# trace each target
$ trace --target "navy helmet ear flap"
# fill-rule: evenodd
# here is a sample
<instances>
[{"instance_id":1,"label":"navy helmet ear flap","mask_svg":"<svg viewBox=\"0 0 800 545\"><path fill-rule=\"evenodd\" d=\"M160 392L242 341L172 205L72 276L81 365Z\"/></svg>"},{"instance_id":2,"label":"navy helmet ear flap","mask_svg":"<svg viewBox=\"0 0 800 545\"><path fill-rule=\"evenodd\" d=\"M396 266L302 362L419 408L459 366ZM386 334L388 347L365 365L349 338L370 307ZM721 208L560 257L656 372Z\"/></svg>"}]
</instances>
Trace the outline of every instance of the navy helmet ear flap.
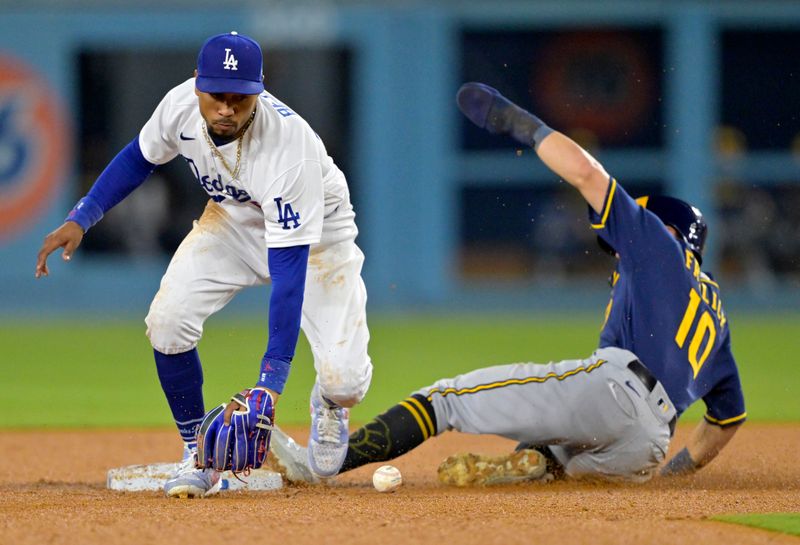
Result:
<instances>
[{"instance_id":1,"label":"navy helmet ear flap","mask_svg":"<svg viewBox=\"0 0 800 545\"><path fill-rule=\"evenodd\" d=\"M675 229L685 242L689 249L693 251L699 262L701 262L708 231L708 227L700 210L683 200L667 196L645 196L635 200L642 206L652 212L665 224Z\"/></svg>"}]
</instances>

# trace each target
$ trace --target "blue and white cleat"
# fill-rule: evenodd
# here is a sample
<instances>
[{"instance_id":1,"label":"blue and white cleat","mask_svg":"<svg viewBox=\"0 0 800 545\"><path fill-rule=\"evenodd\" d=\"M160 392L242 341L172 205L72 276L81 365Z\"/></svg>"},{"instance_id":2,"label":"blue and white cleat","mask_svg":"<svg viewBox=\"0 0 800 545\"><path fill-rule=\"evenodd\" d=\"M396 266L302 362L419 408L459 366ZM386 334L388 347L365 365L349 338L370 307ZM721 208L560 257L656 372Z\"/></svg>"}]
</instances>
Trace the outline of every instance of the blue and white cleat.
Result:
<instances>
[{"instance_id":1,"label":"blue and white cleat","mask_svg":"<svg viewBox=\"0 0 800 545\"><path fill-rule=\"evenodd\" d=\"M311 431L308 446L308 464L312 472L319 478L327 478L337 475L343 464L347 453L348 441L349 410L334 404L325 399L320 395L318 385L315 383L311 396Z\"/></svg>"},{"instance_id":2,"label":"blue and white cleat","mask_svg":"<svg viewBox=\"0 0 800 545\"><path fill-rule=\"evenodd\" d=\"M518 142L526 146L533 146L535 142L534 135L543 125L541 121L529 112L518 106L506 98L498 91L492 87L482 83L470 82L461 86L457 93L457 104L462 113L477 126L495 134L509 135Z\"/></svg>"},{"instance_id":3,"label":"blue and white cleat","mask_svg":"<svg viewBox=\"0 0 800 545\"><path fill-rule=\"evenodd\" d=\"M182 461L177 470L175 475L164 484L164 491L167 497L187 499L188 498L200 498L218 493L222 486L222 480L218 471L209 468L205 469L199 469L195 468L196 450L185 447Z\"/></svg>"}]
</instances>

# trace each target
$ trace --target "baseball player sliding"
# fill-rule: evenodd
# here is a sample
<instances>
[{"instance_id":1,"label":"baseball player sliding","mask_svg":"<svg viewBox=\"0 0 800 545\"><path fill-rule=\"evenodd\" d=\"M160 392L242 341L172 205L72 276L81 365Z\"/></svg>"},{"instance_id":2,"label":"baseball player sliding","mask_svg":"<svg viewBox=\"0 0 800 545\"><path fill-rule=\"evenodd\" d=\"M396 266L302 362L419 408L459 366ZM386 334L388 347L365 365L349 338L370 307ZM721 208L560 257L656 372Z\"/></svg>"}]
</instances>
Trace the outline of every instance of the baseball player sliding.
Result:
<instances>
[{"instance_id":1,"label":"baseball player sliding","mask_svg":"<svg viewBox=\"0 0 800 545\"><path fill-rule=\"evenodd\" d=\"M219 490L219 473L212 468L196 469L196 431L205 414L202 391L203 375L197 348L205 320L226 305L241 289L272 282L269 306L269 339L254 388L246 390L241 399L256 399L263 420L274 420L274 406L285 386L301 326L311 345L317 377L311 394L312 422L307 463L319 477L338 473L347 449L348 409L365 397L373 369L367 352L366 293L360 274L364 256L355 243L357 231L345 177L328 155L322 141L299 115L264 89L261 49L253 39L233 32L208 38L199 53L195 75L168 92L137 136L115 157L60 227L46 237L37 258L36 278L49 274L46 258L61 246L64 260L70 259L87 230L142 183L155 168L181 155L210 199L205 210L173 256L146 318L147 334L153 347L159 379L184 444L184 460L178 473L164 485L168 497L199 497ZM224 417L227 424L236 405L231 402Z\"/></svg>"},{"instance_id":2,"label":"baseball player sliding","mask_svg":"<svg viewBox=\"0 0 800 545\"><path fill-rule=\"evenodd\" d=\"M420 389L352 434L342 471L397 457L432 437L452 429L470 433L499 435L521 443L514 455L492 458L466 454L448 458L438 469L441 481L458 485L485 484L539 478L544 474L636 481L647 481L666 454L678 416L698 399L703 399L708 411L686 445L662 470L663 475L690 473L709 463L728 442L746 417L738 372L731 350L727 319L722 306L718 284L700 268L707 227L699 211L681 200L668 197L631 198L598 162L572 140L544 124L539 118L511 103L490 86L469 82L458 91L457 102L462 112L476 125L534 148L544 164L579 191L589 205L590 223L603 245L618 258L598 349L590 357L545 364L521 363L479 369ZM302 465L286 436L278 432L275 447L285 466Z\"/></svg>"}]
</instances>

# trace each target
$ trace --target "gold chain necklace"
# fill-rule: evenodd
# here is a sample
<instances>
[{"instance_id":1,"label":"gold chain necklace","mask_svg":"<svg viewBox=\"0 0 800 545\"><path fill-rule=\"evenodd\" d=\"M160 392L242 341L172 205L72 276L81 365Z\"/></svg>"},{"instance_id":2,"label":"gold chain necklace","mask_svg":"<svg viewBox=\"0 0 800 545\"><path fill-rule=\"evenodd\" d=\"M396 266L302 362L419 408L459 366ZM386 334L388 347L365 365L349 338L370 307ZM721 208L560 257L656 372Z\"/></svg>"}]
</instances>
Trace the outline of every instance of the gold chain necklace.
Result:
<instances>
[{"instance_id":1,"label":"gold chain necklace","mask_svg":"<svg viewBox=\"0 0 800 545\"><path fill-rule=\"evenodd\" d=\"M233 180L238 179L244 135L253 121L255 114L255 110L254 110L237 139L236 163L233 170L231 169L224 157L210 138L205 120L203 122L203 133L206 141L213 155L219 159L223 166L228 172Z\"/></svg>"}]
</instances>

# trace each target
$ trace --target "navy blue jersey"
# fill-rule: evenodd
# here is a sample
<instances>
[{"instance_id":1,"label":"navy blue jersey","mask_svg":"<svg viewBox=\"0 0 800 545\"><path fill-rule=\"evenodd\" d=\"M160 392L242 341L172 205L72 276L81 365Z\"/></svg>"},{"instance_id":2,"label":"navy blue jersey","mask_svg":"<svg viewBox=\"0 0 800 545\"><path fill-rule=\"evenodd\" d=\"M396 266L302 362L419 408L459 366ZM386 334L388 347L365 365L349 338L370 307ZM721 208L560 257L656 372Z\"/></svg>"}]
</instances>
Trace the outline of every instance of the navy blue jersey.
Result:
<instances>
[{"instance_id":1,"label":"navy blue jersey","mask_svg":"<svg viewBox=\"0 0 800 545\"><path fill-rule=\"evenodd\" d=\"M662 384L680 414L701 397L707 406L706 421L722 426L738 424L746 418L743 396L738 371L731 350L729 328L720 297L718 284L700 269L700 265L694 254L671 234L657 216L638 204L612 178L603 209L599 215L590 209L592 228L615 249L619 256L617 268L612 277L612 292L600 338L600 347L618 347L634 352Z\"/></svg>"}]
</instances>

